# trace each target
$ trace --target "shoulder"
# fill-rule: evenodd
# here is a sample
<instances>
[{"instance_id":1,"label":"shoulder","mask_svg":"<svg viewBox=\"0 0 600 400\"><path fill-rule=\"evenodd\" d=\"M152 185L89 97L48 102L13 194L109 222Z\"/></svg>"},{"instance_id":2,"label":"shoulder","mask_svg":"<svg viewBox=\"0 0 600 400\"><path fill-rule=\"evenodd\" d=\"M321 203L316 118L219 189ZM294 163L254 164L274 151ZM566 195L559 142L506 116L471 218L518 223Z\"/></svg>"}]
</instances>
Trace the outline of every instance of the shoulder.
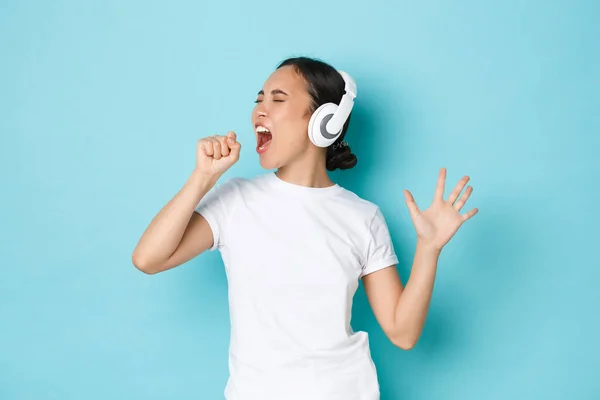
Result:
<instances>
[{"instance_id":1,"label":"shoulder","mask_svg":"<svg viewBox=\"0 0 600 400\"><path fill-rule=\"evenodd\" d=\"M368 221L372 220L375 216L381 212L377 204L360 196L354 192L343 187L342 190L338 193L339 199L339 204L344 206L343 208L356 215L357 214L361 216L364 220Z\"/></svg>"},{"instance_id":2,"label":"shoulder","mask_svg":"<svg viewBox=\"0 0 600 400\"><path fill-rule=\"evenodd\" d=\"M249 189L266 185L269 176L266 174L260 174L253 177L233 177L225 179L220 185L223 187L234 187L242 189Z\"/></svg>"},{"instance_id":3,"label":"shoulder","mask_svg":"<svg viewBox=\"0 0 600 400\"><path fill-rule=\"evenodd\" d=\"M218 183L215 187L218 191L220 196L233 195L247 195L253 191L260 190L266 186L266 176L262 174L252 177L232 177L225 179Z\"/></svg>"}]
</instances>

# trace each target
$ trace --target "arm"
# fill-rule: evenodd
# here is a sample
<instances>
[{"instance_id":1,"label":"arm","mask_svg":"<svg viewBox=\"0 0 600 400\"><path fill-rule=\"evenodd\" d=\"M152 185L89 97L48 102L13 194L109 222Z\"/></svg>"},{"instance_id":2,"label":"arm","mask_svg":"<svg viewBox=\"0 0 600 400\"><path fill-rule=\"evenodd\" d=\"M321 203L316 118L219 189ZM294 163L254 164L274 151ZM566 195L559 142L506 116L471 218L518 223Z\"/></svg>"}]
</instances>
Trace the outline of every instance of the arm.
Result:
<instances>
[{"instance_id":1,"label":"arm","mask_svg":"<svg viewBox=\"0 0 600 400\"><path fill-rule=\"evenodd\" d=\"M432 294L439 256L442 249L454 235L461 225L477 213L479 209L475 208L464 214L458 214L472 192L472 187L468 186L463 195L459 196L469 179L468 175L463 177L451 192L448 200L443 200L446 172L446 168L441 168L432 205L426 211L421 211L416 204L413 197L408 190L404 191L407 205L417 234L417 245L411 275L404 290L395 268L387 268L364 276L363 281L369 301L382 328L393 343L402 349L410 349L416 344L421 334L426 318Z\"/></svg>"},{"instance_id":2,"label":"arm","mask_svg":"<svg viewBox=\"0 0 600 400\"><path fill-rule=\"evenodd\" d=\"M214 237L212 229L206 219L194 211L199 203L215 184L225 171L238 161L241 147L234 132L230 132L225 136L214 136L201 139L197 145L197 154L196 167L183 187L160 211L153 219L143 234L132 255L132 261L135 267L147 274L154 274L178 266L205 251L213 245Z\"/></svg>"},{"instance_id":3,"label":"arm","mask_svg":"<svg viewBox=\"0 0 600 400\"><path fill-rule=\"evenodd\" d=\"M204 174L196 168L183 187L160 211L153 219L143 234L132 255L132 261L135 267L147 274L154 274L177 266L202 253L212 245L213 239L212 232L209 225L202 216L194 212L195 208L203 197L216 184L216 179Z\"/></svg>"},{"instance_id":4,"label":"arm","mask_svg":"<svg viewBox=\"0 0 600 400\"><path fill-rule=\"evenodd\" d=\"M394 345L406 350L413 348L422 333L429 307L432 294L439 255L439 252L423 243L417 243L411 275L404 289L396 268L385 268L365 276L363 282L368 299L378 322L387 336Z\"/></svg>"}]
</instances>

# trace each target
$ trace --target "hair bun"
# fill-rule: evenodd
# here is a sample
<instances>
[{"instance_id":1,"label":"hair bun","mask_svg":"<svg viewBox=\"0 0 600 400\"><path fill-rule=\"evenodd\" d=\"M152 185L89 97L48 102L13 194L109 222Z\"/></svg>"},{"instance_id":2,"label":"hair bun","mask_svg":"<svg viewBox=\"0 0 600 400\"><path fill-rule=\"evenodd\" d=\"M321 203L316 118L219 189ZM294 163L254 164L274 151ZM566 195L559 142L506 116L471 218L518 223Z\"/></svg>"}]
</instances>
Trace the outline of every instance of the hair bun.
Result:
<instances>
[{"instance_id":1,"label":"hair bun","mask_svg":"<svg viewBox=\"0 0 600 400\"><path fill-rule=\"evenodd\" d=\"M342 142L337 142L330 146L327 150L326 168L330 171L337 169L343 170L353 168L357 163L357 157L352 153L350 148L347 142L341 141Z\"/></svg>"}]
</instances>

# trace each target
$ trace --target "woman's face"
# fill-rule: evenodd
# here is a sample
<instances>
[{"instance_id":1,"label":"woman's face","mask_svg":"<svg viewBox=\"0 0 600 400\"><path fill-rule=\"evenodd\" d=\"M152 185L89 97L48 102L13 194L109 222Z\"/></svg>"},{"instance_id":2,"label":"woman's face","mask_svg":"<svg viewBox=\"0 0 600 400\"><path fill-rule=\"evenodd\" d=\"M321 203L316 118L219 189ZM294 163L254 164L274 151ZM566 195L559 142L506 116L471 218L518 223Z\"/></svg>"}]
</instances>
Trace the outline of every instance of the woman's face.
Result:
<instances>
[{"instance_id":1,"label":"woman's face","mask_svg":"<svg viewBox=\"0 0 600 400\"><path fill-rule=\"evenodd\" d=\"M295 160L307 151L311 144L307 134L308 124L311 114L309 109L311 100L306 88L306 81L290 66L284 66L274 71L264 84L257 97L257 102L252 114L252 122L257 142L256 150L259 156L261 166L266 169L272 169L279 168Z\"/></svg>"}]
</instances>

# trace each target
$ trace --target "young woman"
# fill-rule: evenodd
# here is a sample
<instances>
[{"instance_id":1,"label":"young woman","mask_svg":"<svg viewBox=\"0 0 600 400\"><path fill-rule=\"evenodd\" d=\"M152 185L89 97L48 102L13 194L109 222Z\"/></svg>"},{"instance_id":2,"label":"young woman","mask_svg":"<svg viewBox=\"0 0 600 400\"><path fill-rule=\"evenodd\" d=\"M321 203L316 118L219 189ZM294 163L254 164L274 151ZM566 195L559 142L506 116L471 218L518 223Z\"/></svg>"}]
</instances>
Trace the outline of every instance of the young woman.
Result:
<instances>
[{"instance_id":1,"label":"young woman","mask_svg":"<svg viewBox=\"0 0 600 400\"><path fill-rule=\"evenodd\" d=\"M409 191L403 191L419 240L410 278L404 288L395 267L398 262L383 215L378 207L331 181L326 170L352 168L357 161L344 139L350 118L342 120L343 127L333 143L325 147L310 134L311 117L323 103L339 103L351 85L345 75L324 62L303 57L286 60L272 73L258 94L252 117L261 167L274 171L250 179L232 178L216 186L221 175L239 159L240 145L233 132L204 138L198 142L196 167L180 192L160 211L147 228L133 253L133 264L144 273L153 274L173 268L208 250L218 249L222 255L228 279L231 326L229 361L230 376L224 393L227 400L379 400L379 387L375 367L371 358L367 333L353 331L350 325L352 302L358 283L362 279L369 302L380 325L393 344L407 350L415 346L424 325L432 292L440 251L463 223L478 211L458 214L472 191L471 186L458 198L469 178L465 175L445 201L443 197L446 170L441 168L433 203L426 211L420 211Z\"/></svg>"}]
</instances>

